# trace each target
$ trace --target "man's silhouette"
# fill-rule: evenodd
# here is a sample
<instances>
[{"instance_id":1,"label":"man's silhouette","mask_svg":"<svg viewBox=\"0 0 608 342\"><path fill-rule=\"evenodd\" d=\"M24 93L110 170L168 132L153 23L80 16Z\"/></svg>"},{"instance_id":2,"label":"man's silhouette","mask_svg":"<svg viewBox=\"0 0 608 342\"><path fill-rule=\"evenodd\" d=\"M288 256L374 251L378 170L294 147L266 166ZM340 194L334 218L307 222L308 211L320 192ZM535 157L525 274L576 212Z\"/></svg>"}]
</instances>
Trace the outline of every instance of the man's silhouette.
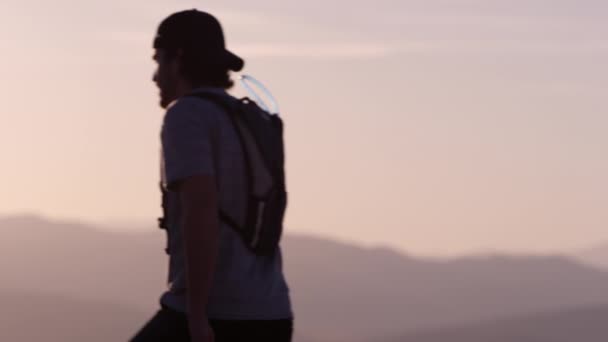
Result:
<instances>
[{"instance_id":1,"label":"man's silhouette","mask_svg":"<svg viewBox=\"0 0 608 342\"><path fill-rule=\"evenodd\" d=\"M240 71L244 64L243 60L226 49L222 29L219 22L212 15L196 10L189 10L172 14L161 23L154 41L154 59L158 65L153 79L160 91L160 106L167 109L162 128L162 183L164 188L165 226L168 234L169 272L169 289L161 296L161 309L131 341L138 342L164 341L169 342L191 341L195 342L290 341L292 334L292 313L287 285L283 275L280 248L270 256L259 256L248 249L238 232L218 217L220 208L241 224L245 220L248 195L244 151L233 123L222 106L199 97L186 96L195 93L219 97L228 104L238 101L226 92L233 84L229 75L229 71Z\"/></svg>"}]
</instances>

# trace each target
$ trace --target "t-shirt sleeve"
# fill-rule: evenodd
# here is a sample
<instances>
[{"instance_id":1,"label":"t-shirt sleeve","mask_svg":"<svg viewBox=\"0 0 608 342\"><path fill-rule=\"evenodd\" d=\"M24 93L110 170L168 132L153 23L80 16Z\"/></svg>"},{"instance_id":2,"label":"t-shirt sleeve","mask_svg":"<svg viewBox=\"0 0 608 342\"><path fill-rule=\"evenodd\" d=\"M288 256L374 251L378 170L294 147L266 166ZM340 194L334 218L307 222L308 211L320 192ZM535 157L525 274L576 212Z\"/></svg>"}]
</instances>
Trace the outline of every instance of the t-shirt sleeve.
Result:
<instances>
[{"instance_id":1,"label":"t-shirt sleeve","mask_svg":"<svg viewBox=\"0 0 608 342\"><path fill-rule=\"evenodd\" d=\"M183 180L196 175L214 175L213 148L213 122L205 109L215 109L193 99L184 99L179 101L168 110L164 120L161 137L163 150L165 181L170 189Z\"/></svg>"}]
</instances>

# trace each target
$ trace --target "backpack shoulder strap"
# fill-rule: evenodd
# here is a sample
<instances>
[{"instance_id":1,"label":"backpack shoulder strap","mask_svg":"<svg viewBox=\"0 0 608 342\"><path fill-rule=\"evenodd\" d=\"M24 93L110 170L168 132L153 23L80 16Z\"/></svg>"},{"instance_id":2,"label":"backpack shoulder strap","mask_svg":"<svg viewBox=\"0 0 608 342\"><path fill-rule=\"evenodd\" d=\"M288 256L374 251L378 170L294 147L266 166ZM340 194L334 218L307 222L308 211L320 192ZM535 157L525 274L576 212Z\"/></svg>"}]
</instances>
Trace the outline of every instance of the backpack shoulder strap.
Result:
<instances>
[{"instance_id":1,"label":"backpack shoulder strap","mask_svg":"<svg viewBox=\"0 0 608 342\"><path fill-rule=\"evenodd\" d=\"M189 97L193 97L202 99L207 100L219 106L229 117L239 136L239 140L241 140L240 134L238 130L234 121L235 110L237 109L225 95L211 93L205 92L200 92L198 93L192 93L186 96ZM221 208L219 208L219 216L221 220L230 226L234 229L238 231L242 231L244 229ZM217 148L214 148L214 160L217 160ZM245 163L248 169L248 162L245 155ZM251 179L248 179L248 183L250 183ZM249 203L246 205L249 206Z\"/></svg>"},{"instance_id":2,"label":"backpack shoulder strap","mask_svg":"<svg viewBox=\"0 0 608 342\"><path fill-rule=\"evenodd\" d=\"M192 97L201 99L206 100L215 104L222 108L225 112L231 116L233 115L236 108L231 102L229 98L225 95L206 92L194 92L186 96L188 97Z\"/></svg>"}]
</instances>

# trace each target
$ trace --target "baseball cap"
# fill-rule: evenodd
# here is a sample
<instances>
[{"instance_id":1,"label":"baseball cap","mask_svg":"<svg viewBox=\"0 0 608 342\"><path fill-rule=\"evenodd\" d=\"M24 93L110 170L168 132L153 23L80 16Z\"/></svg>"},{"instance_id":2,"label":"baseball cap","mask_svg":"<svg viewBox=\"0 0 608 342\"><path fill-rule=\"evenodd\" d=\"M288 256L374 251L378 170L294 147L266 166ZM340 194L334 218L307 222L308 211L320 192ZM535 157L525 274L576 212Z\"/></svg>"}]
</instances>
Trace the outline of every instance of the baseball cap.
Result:
<instances>
[{"instance_id":1,"label":"baseball cap","mask_svg":"<svg viewBox=\"0 0 608 342\"><path fill-rule=\"evenodd\" d=\"M226 49L223 31L220 23L215 17L208 13L193 9L175 13L163 20L159 26L153 44L154 49L182 49L186 53L195 53L201 57L201 61L226 68L233 71L240 71L244 66L244 60Z\"/></svg>"}]
</instances>

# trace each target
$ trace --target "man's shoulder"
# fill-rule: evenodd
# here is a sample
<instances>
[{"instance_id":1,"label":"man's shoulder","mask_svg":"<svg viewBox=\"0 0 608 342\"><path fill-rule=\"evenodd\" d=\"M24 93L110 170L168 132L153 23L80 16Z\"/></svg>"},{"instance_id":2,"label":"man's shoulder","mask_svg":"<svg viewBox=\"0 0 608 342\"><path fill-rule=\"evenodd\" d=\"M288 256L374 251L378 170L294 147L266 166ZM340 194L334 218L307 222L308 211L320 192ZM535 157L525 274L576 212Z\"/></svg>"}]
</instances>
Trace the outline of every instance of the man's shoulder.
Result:
<instances>
[{"instance_id":1,"label":"man's shoulder","mask_svg":"<svg viewBox=\"0 0 608 342\"><path fill-rule=\"evenodd\" d=\"M167 116L170 116L184 113L185 115L190 114L216 112L222 110L211 100L194 96L184 96L176 101L167 111Z\"/></svg>"},{"instance_id":2,"label":"man's shoulder","mask_svg":"<svg viewBox=\"0 0 608 342\"><path fill-rule=\"evenodd\" d=\"M225 109L222 103L229 105L235 104L234 103L239 100L225 92L200 92L194 92L190 95L179 98L167 111L167 116L173 116L177 114L181 115L210 116L212 117L220 114L224 114Z\"/></svg>"},{"instance_id":3,"label":"man's shoulder","mask_svg":"<svg viewBox=\"0 0 608 342\"><path fill-rule=\"evenodd\" d=\"M173 121L200 121L215 120L217 116L224 115L225 109L220 104L213 100L203 97L199 97L194 95L190 95L179 98L167 109L164 119L165 123ZM236 101L236 99L226 93L225 97L226 101Z\"/></svg>"}]
</instances>

